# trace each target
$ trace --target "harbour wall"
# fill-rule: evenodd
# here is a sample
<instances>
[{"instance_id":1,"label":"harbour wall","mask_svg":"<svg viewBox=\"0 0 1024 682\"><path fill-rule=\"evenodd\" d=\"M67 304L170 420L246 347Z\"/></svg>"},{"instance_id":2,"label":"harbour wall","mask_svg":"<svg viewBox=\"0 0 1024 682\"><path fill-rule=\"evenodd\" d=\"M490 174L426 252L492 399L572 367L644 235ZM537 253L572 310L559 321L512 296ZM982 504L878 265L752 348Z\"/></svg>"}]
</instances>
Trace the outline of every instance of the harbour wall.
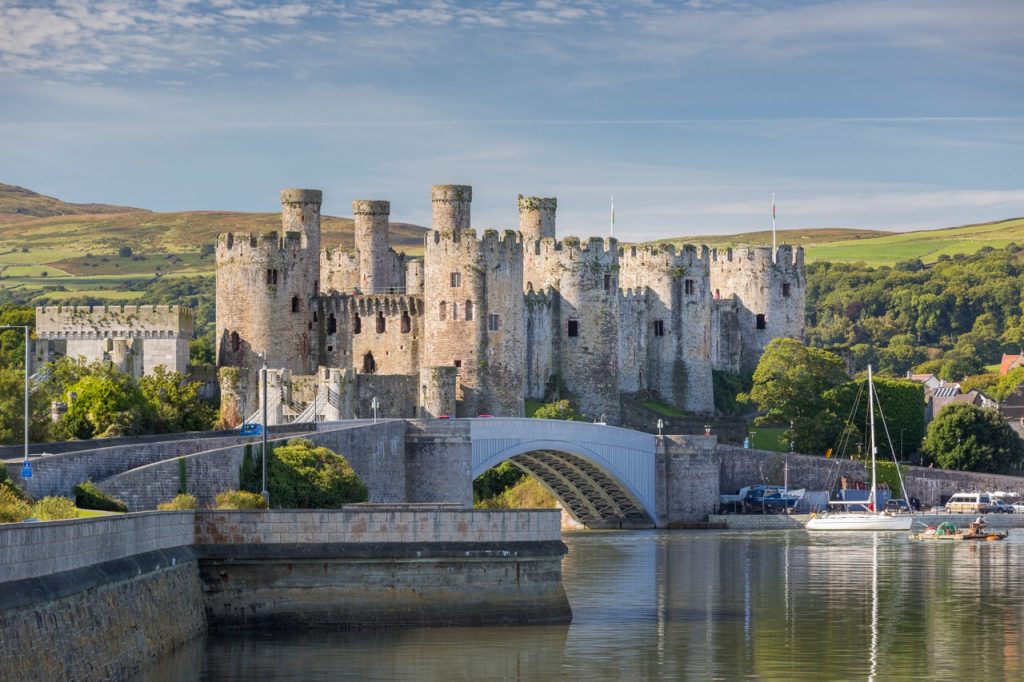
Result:
<instances>
[{"instance_id":1,"label":"harbour wall","mask_svg":"<svg viewBox=\"0 0 1024 682\"><path fill-rule=\"evenodd\" d=\"M569 622L572 615L561 582L561 559L564 554L557 511L473 511L435 505L354 506L338 510L149 512L56 522L0 525L0 666L5 678L23 680L76 679L123 679L210 628L259 626L333 628Z\"/></svg>"}]
</instances>

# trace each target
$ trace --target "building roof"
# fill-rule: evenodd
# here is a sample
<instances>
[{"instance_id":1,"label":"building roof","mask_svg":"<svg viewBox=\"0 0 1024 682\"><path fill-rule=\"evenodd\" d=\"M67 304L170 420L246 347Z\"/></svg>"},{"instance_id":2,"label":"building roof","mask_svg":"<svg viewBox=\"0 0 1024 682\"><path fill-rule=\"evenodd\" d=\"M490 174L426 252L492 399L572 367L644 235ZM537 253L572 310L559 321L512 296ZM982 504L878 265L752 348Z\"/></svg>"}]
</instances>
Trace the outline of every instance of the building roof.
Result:
<instances>
[{"instance_id":1,"label":"building roof","mask_svg":"<svg viewBox=\"0 0 1024 682\"><path fill-rule=\"evenodd\" d=\"M959 384L952 384L950 385L938 387L932 390L931 394L933 398L951 398L960 394L960 388Z\"/></svg>"},{"instance_id":2,"label":"building roof","mask_svg":"<svg viewBox=\"0 0 1024 682\"><path fill-rule=\"evenodd\" d=\"M1004 376L1011 370L1024 364L1024 355L1003 354L1000 366L1000 375Z\"/></svg>"},{"instance_id":3,"label":"building roof","mask_svg":"<svg viewBox=\"0 0 1024 682\"><path fill-rule=\"evenodd\" d=\"M926 383L935 377L935 375L931 373L925 374L908 374L907 378L912 381L920 383Z\"/></svg>"}]
</instances>

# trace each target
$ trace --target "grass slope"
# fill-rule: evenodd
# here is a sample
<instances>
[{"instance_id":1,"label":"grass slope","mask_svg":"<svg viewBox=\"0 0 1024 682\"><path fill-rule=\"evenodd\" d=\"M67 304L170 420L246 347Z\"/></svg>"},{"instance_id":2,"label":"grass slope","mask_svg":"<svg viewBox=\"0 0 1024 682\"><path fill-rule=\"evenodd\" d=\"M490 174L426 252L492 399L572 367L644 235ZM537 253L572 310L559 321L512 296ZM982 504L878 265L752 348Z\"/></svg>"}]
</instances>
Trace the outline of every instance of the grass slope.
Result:
<instances>
[{"instance_id":1,"label":"grass slope","mask_svg":"<svg viewBox=\"0 0 1024 682\"><path fill-rule=\"evenodd\" d=\"M37 193L19 186L0 183L0 214L8 214L16 219L28 217L137 212L148 212L143 209L103 204L75 204Z\"/></svg>"}]
</instances>

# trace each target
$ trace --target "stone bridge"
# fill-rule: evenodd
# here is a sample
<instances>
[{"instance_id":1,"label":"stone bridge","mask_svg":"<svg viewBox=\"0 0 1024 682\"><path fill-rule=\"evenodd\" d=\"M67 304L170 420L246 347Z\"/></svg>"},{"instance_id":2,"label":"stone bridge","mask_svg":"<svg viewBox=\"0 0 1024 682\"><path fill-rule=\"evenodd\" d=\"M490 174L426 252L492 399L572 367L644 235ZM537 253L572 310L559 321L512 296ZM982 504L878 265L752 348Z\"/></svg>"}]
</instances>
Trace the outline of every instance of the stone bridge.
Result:
<instances>
[{"instance_id":1,"label":"stone bridge","mask_svg":"<svg viewBox=\"0 0 1024 682\"><path fill-rule=\"evenodd\" d=\"M840 474L864 478L860 463L745 449L718 444L715 436L660 436L599 424L535 419L482 418L442 420L351 420L300 425L270 432L271 443L283 443L298 434L345 456L367 486L371 503L443 503L471 507L473 479L506 460L533 476L549 489L573 518L589 528L665 527L704 520L717 509L718 494L759 482L781 483L787 460L791 487L831 490ZM243 438L233 434L182 434L156 443L151 437L99 448L33 458L35 475L27 487L32 495L69 494L71 486L89 476L103 490L123 499L131 510L154 509L158 503L172 498L182 486L199 498L201 505L209 505L217 492L238 487L242 460L247 448L258 450L259 438ZM910 467L906 477L909 492L929 505L960 489L1024 490L1024 478L975 474ZM20 479L20 463L7 459L11 478ZM46 444L59 452L62 444Z\"/></svg>"}]
</instances>

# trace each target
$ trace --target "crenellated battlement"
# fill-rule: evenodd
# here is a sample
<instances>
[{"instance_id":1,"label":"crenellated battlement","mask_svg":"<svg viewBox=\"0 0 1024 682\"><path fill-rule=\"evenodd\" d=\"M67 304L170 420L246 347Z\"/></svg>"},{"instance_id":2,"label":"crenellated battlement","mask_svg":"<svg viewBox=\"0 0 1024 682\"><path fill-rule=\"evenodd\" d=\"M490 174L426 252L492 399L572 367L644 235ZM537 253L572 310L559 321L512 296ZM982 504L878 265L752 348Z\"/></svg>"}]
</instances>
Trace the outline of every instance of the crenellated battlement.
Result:
<instances>
[{"instance_id":1,"label":"crenellated battlement","mask_svg":"<svg viewBox=\"0 0 1024 682\"><path fill-rule=\"evenodd\" d=\"M151 338L190 337L194 328L194 312L191 308L175 305L98 305L94 306L49 306L36 308L36 333L39 338L55 339L66 338L117 338L126 337Z\"/></svg>"},{"instance_id":2,"label":"crenellated battlement","mask_svg":"<svg viewBox=\"0 0 1024 682\"><path fill-rule=\"evenodd\" d=\"M802 269L804 262L804 247L795 247L788 245L782 245L777 248L774 259L770 246L743 246L734 248L718 249L711 249L711 261L718 264L732 263L739 267L751 264L762 266L776 266L782 269L794 267Z\"/></svg>"},{"instance_id":3,"label":"crenellated battlement","mask_svg":"<svg viewBox=\"0 0 1024 682\"><path fill-rule=\"evenodd\" d=\"M634 245L620 249L620 262L623 269L632 268L650 268L670 270L676 268L682 268L688 271L698 272L707 270L710 258L710 247L686 244L677 250L674 244L666 243L662 244Z\"/></svg>"},{"instance_id":4,"label":"crenellated battlement","mask_svg":"<svg viewBox=\"0 0 1024 682\"><path fill-rule=\"evenodd\" d=\"M425 236L425 259L429 258L430 254L451 256L456 255L473 258L480 256L497 254L502 257L521 257L523 250L522 237L520 233L510 230L499 231L491 229L485 230L482 236L478 238L476 230L471 228L452 233L434 230L428 231Z\"/></svg>"},{"instance_id":5,"label":"crenellated battlement","mask_svg":"<svg viewBox=\"0 0 1024 682\"><path fill-rule=\"evenodd\" d=\"M289 231L282 234L275 232L270 232L261 234L248 232L242 233L223 233L219 235L216 250L218 265L222 260L235 259L261 261L284 254L294 254L305 249L300 232Z\"/></svg>"}]
</instances>

